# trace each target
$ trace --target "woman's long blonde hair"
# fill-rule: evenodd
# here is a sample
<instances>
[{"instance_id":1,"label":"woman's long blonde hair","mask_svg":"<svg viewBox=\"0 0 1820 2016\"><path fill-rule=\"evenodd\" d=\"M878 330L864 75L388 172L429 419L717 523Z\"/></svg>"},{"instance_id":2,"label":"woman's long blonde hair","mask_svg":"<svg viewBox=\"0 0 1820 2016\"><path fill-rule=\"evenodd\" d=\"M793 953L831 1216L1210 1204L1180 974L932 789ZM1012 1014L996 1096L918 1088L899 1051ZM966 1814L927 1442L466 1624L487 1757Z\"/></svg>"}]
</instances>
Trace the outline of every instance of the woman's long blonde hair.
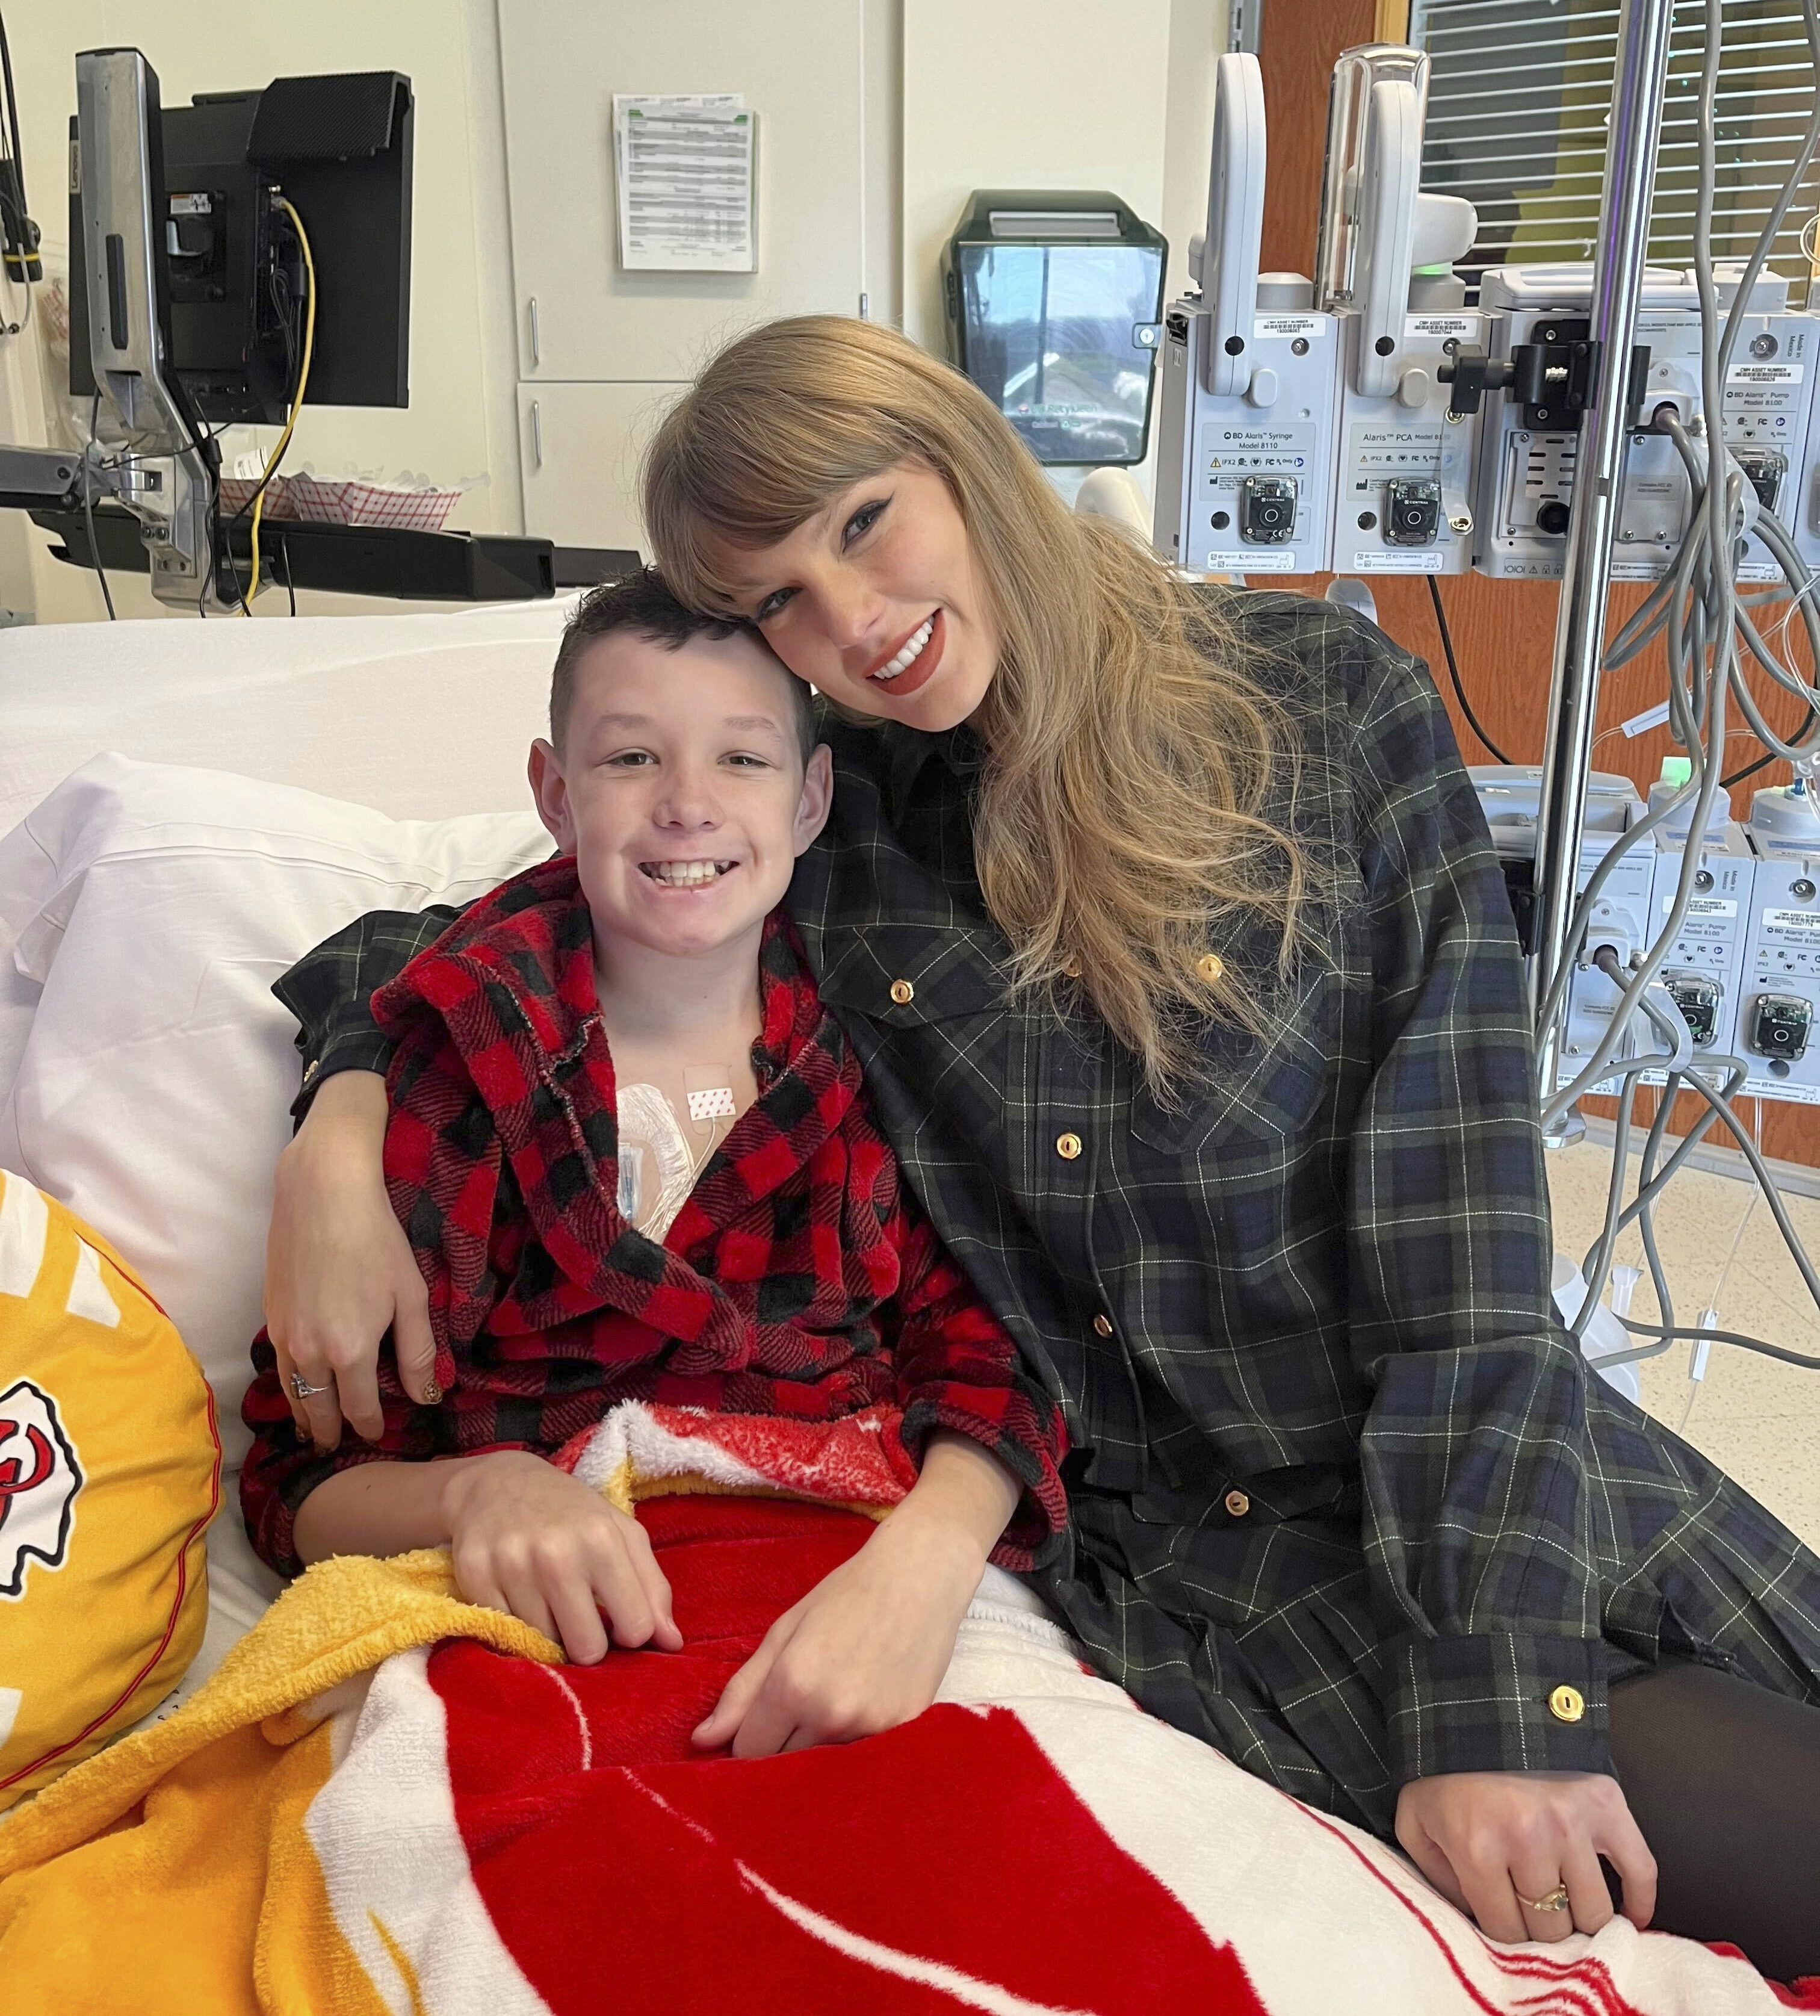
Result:
<instances>
[{"instance_id":1,"label":"woman's long blonde hair","mask_svg":"<svg viewBox=\"0 0 1820 2016\"><path fill-rule=\"evenodd\" d=\"M977 869L989 914L1010 944L1012 991L1080 988L1165 1099L1195 1073L1194 1021L1210 1016L1259 1031L1268 992L1255 960L1244 970L1231 949L1264 924L1275 945L1274 980L1290 971L1311 895L1308 851L1279 817L1298 758L1297 735L1284 712L1237 668L1234 639L1212 598L1180 581L1121 528L1069 510L1005 419L969 380L893 330L842 317L776 320L740 337L710 362L655 435L644 463L644 511L659 567L678 596L703 610L738 610L725 561L785 538L842 491L900 462L919 462L941 475L957 502L1002 639L1000 664L974 721L985 756L973 823Z\"/></svg>"}]
</instances>

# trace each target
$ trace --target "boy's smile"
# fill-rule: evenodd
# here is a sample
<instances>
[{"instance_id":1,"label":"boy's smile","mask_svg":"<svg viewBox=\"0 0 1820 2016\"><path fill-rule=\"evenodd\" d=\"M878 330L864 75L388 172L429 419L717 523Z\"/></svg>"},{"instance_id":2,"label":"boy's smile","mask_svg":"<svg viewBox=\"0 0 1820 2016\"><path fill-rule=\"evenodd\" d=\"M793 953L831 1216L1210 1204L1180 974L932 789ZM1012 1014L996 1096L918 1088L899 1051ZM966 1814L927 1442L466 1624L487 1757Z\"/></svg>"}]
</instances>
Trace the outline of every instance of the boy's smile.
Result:
<instances>
[{"instance_id":1,"label":"boy's smile","mask_svg":"<svg viewBox=\"0 0 1820 2016\"><path fill-rule=\"evenodd\" d=\"M574 853L595 929L598 957L622 952L693 960L754 959L764 920L786 892L797 858L819 831L827 812L829 758L823 750L804 765L789 675L753 637L693 638L674 650L630 630L603 635L577 664L574 700L560 754L539 743L531 766L541 812L560 848Z\"/></svg>"}]
</instances>

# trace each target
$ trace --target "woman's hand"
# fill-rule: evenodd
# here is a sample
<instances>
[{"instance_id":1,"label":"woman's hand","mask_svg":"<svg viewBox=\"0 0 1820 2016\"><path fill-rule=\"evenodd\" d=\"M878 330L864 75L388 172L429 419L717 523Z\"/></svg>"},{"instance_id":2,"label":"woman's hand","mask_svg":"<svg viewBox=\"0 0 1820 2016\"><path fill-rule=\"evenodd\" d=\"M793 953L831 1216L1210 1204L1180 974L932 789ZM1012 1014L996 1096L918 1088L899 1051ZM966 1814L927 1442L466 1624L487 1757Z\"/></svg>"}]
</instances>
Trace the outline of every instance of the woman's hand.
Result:
<instances>
[{"instance_id":1,"label":"woman's hand","mask_svg":"<svg viewBox=\"0 0 1820 2016\"><path fill-rule=\"evenodd\" d=\"M1559 1940L1574 1931L1595 1932L1615 1914L1599 1856L1609 1859L1623 1882L1624 1912L1639 1929L1648 1926L1656 1904L1656 1866L1615 1778L1606 1775L1511 1772L1446 1773L1412 1780L1401 1790L1395 1820L1396 1838L1436 1888L1473 1917L1487 1935L1506 1942ZM1533 1907L1561 1885L1566 1889L1569 1909L1541 1911Z\"/></svg>"},{"instance_id":2,"label":"woman's hand","mask_svg":"<svg viewBox=\"0 0 1820 2016\"><path fill-rule=\"evenodd\" d=\"M736 1757L754 1757L876 1733L915 1718L933 1702L991 1549L1016 1505L1020 1486L996 1460L966 1438L942 1431L932 1438L919 1483L858 1551L775 1622L754 1654L729 1681L714 1710L692 1736L704 1750L730 1744Z\"/></svg>"},{"instance_id":3,"label":"woman's hand","mask_svg":"<svg viewBox=\"0 0 1820 2016\"><path fill-rule=\"evenodd\" d=\"M599 1661L612 1642L628 1649L649 1644L666 1651L680 1650L683 1641L672 1617L671 1591L643 1529L584 1484L530 1453L502 1451L459 1460L435 1467L445 1473L443 1494L455 1578L467 1601L514 1615L562 1644L572 1662L587 1665Z\"/></svg>"},{"instance_id":4,"label":"woman's hand","mask_svg":"<svg viewBox=\"0 0 1820 2016\"><path fill-rule=\"evenodd\" d=\"M419 1403L433 1404L441 1396L433 1379L434 1347L424 1283L385 1191L381 1162L387 1111L384 1080L372 1072L336 1074L322 1086L300 1129L279 1157L268 1247L264 1309L282 1386L301 1432L326 1450L340 1443L343 1416L369 1441L384 1430L375 1370L381 1339L390 1328L401 1383ZM293 1370L324 1391L299 1401L290 1383Z\"/></svg>"}]
</instances>

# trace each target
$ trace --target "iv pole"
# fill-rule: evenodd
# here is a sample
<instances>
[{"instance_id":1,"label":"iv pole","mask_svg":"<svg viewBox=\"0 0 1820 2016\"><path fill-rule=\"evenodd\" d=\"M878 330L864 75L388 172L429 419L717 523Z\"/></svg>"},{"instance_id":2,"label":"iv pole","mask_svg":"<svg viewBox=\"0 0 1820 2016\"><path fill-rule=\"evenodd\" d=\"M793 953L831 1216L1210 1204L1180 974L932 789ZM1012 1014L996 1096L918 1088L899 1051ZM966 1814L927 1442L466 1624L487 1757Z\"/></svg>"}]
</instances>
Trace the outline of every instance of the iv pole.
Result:
<instances>
[{"instance_id":1,"label":"iv pole","mask_svg":"<svg viewBox=\"0 0 1820 2016\"><path fill-rule=\"evenodd\" d=\"M1642 286L1665 92L1674 0L1624 0L1592 281L1590 333L1599 362L1582 420L1558 615L1538 823L1534 938L1528 967L1532 1015L1577 948L1568 942L1584 822L1610 589L1613 523L1628 438L1624 425L1628 367ZM1538 1072L1544 1102L1554 1094L1566 1006L1549 1028L1536 1030Z\"/></svg>"}]
</instances>

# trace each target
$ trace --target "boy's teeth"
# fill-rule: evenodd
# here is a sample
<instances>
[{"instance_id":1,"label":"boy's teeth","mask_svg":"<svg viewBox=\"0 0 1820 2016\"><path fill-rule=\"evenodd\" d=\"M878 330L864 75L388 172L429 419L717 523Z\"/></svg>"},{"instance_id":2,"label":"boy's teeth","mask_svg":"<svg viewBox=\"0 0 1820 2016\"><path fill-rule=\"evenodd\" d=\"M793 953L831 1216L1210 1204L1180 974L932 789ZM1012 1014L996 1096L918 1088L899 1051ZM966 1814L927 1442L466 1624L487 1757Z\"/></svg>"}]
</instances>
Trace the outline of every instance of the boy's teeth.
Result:
<instances>
[{"instance_id":1,"label":"boy's teeth","mask_svg":"<svg viewBox=\"0 0 1820 2016\"><path fill-rule=\"evenodd\" d=\"M912 636L897 653L872 677L878 681L888 681L897 676L919 657L930 639L934 620L933 614Z\"/></svg>"},{"instance_id":2,"label":"boy's teeth","mask_svg":"<svg viewBox=\"0 0 1820 2016\"><path fill-rule=\"evenodd\" d=\"M733 864L728 862L696 861L678 862L660 862L648 864L646 871L652 880L671 886L695 886L714 880Z\"/></svg>"}]
</instances>

